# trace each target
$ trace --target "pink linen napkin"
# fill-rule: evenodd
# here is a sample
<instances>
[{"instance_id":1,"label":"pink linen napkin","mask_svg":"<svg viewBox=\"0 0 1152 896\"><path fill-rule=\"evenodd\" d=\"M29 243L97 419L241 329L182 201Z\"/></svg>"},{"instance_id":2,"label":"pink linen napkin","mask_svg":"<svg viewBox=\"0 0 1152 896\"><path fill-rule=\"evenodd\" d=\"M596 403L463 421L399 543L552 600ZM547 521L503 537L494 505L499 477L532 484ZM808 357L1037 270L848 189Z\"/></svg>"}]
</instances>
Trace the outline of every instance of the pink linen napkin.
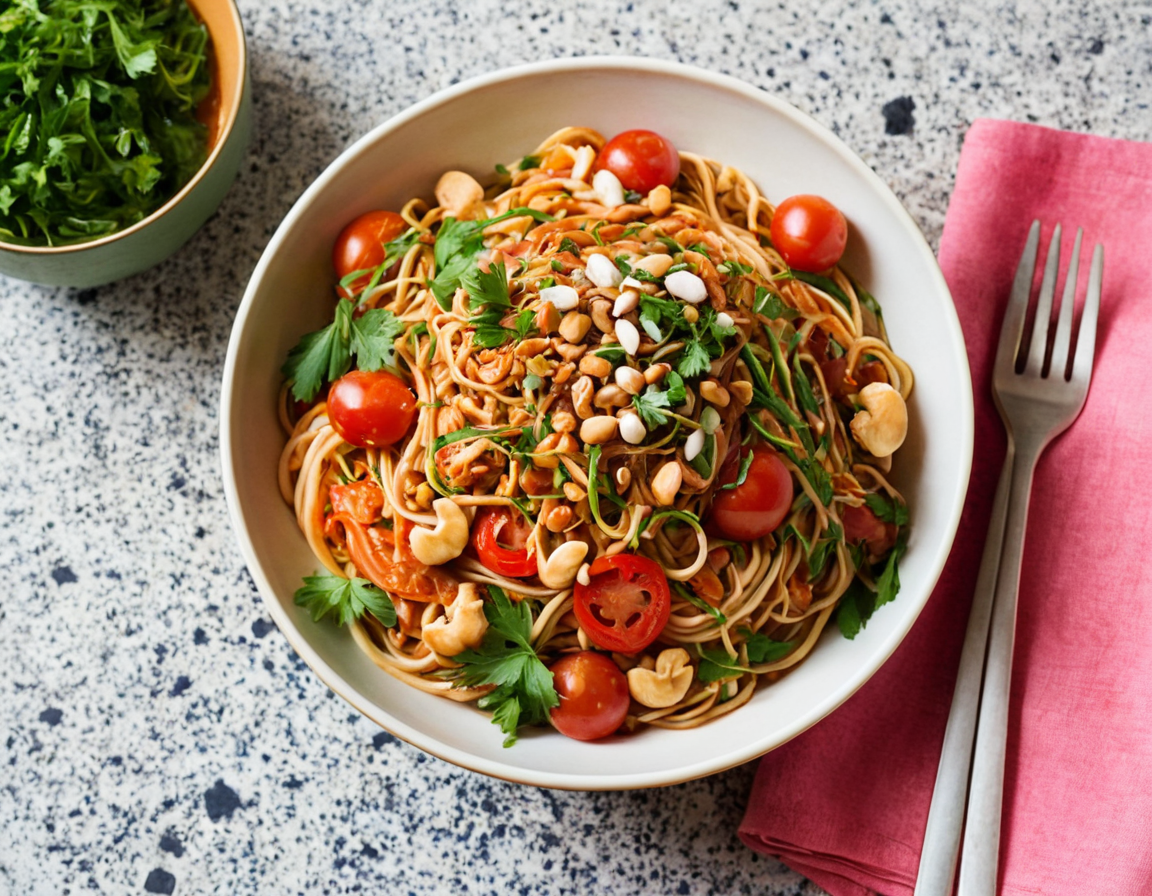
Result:
<instances>
[{"instance_id":1,"label":"pink linen napkin","mask_svg":"<svg viewBox=\"0 0 1152 896\"><path fill-rule=\"evenodd\" d=\"M1042 220L1041 246L1046 248L1054 223L1063 223L1062 269L1066 267L1077 225L1085 228L1078 303L1083 301L1090 249L1097 241L1105 245L1104 285L1095 369L1086 407L1073 427L1049 447L1036 472L1023 565L1010 716L1000 892L1033 896L1147 896L1152 887L1152 502L1143 490L1152 459L1152 146L1003 121L977 120L966 135L939 255L966 337L975 393L976 435L972 480L958 535L942 579L916 625L891 660L848 702L818 726L762 759L739 836L754 850L774 854L836 896L911 895L963 636L1006 440L990 392L991 372L1004 304L1031 220Z\"/></svg>"}]
</instances>

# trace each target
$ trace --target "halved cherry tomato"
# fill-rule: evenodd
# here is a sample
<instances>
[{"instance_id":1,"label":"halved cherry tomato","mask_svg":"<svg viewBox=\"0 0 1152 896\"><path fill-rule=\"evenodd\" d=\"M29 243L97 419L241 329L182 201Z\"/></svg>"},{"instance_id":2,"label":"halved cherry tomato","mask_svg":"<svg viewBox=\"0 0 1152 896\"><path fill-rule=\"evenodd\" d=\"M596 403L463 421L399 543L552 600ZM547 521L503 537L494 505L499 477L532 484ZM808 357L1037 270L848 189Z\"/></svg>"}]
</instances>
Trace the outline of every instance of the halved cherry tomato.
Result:
<instances>
[{"instance_id":1,"label":"halved cherry tomato","mask_svg":"<svg viewBox=\"0 0 1152 896\"><path fill-rule=\"evenodd\" d=\"M363 526L347 515L329 518L343 526L349 554L358 572L389 594L424 603L448 604L456 597L459 583L439 567L428 567L418 561L412 554L408 537L412 524L400 516L393 531L379 526Z\"/></svg>"},{"instance_id":2,"label":"halved cherry tomato","mask_svg":"<svg viewBox=\"0 0 1152 896\"><path fill-rule=\"evenodd\" d=\"M831 203L821 197L812 195L796 195L786 199L777 206L770 228L772 244L790 267L807 272L823 271L835 265L843 255L847 239L847 225L843 214Z\"/></svg>"},{"instance_id":3,"label":"halved cherry tomato","mask_svg":"<svg viewBox=\"0 0 1152 896\"><path fill-rule=\"evenodd\" d=\"M370 272L383 263L385 256L384 245L404 233L409 226L399 214L384 210L374 210L357 217L344 228L335 241L332 258L337 277L341 279L358 270L366 270ZM352 283L347 291L348 296L365 287L372 276L368 273Z\"/></svg>"},{"instance_id":4,"label":"halved cherry tomato","mask_svg":"<svg viewBox=\"0 0 1152 896\"><path fill-rule=\"evenodd\" d=\"M767 444L759 444L740 452L732 451L727 456L718 478L719 486L736 482L743 457L751 450L752 458L744 483L731 489L716 489L711 508L710 528L715 528L723 537L742 542L752 541L772 533L786 517L793 501L794 489L792 477L775 451Z\"/></svg>"},{"instance_id":5,"label":"halved cherry tomato","mask_svg":"<svg viewBox=\"0 0 1152 896\"><path fill-rule=\"evenodd\" d=\"M383 506L383 493L379 485L370 478L341 485L332 485L328 492L333 514L337 516L344 515L363 525L370 525L380 520Z\"/></svg>"},{"instance_id":6,"label":"halved cherry tomato","mask_svg":"<svg viewBox=\"0 0 1152 896\"><path fill-rule=\"evenodd\" d=\"M472 529L471 540L482 564L490 570L501 575L521 578L535 575L537 571L537 559L535 551L529 551L525 545L532 530L521 513L507 507L486 506L479 511Z\"/></svg>"},{"instance_id":7,"label":"halved cherry tomato","mask_svg":"<svg viewBox=\"0 0 1152 896\"><path fill-rule=\"evenodd\" d=\"M670 616L670 592L667 580L660 566L650 559L638 555L621 553L613 556L600 556L589 568L590 583L586 585L576 582L574 593L574 611L579 624L592 642L603 649L628 654L636 653L650 645L662 631Z\"/></svg>"},{"instance_id":8,"label":"halved cherry tomato","mask_svg":"<svg viewBox=\"0 0 1152 896\"><path fill-rule=\"evenodd\" d=\"M606 737L618 729L625 719L630 703L629 691L626 677L609 657L593 651L584 651L564 656L552 665L553 683L560 699L560 704L551 711L551 721L560 732L573 739L588 741Z\"/></svg>"},{"instance_id":9,"label":"halved cherry tomato","mask_svg":"<svg viewBox=\"0 0 1152 896\"><path fill-rule=\"evenodd\" d=\"M408 431L416 414L416 398L406 384L398 377L386 371L371 372L355 370L346 374L334 383L328 392L327 407L329 420L344 440L359 447L374 447L391 445L403 438Z\"/></svg>"},{"instance_id":10,"label":"halved cherry tomato","mask_svg":"<svg viewBox=\"0 0 1152 896\"><path fill-rule=\"evenodd\" d=\"M675 145L654 131L636 129L623 132L610 139L600 151L595 164L596 170L606 169L615 174L625 188L646 195L655 187L662 184L671 187L675 182L680 172L680 160Z\"/></svg>"},{"instance_id":11,"label":"halved cherry tomato","mask_svg":"<svg viewBox=\"0 0 1152 896\"><path fill-rule=\"evenodd\" d=\"M863 542L871 556L878 557L887 554L895 544L899 530L895 524L881 521L869 507L842 506L840 514L843 523L845 540L849 543Z\"/></svg>"}]
</instances>

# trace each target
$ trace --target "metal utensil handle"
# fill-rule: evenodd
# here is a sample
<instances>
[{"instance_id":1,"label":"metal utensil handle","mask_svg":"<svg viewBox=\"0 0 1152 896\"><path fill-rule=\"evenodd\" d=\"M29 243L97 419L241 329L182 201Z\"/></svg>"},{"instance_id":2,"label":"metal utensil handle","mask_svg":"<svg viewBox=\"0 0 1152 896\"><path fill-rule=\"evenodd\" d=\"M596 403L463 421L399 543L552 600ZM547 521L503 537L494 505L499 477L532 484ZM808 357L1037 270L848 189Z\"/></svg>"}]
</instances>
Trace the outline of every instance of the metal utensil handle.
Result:
<instances>
[{"instance_id":1,"label":"metal utensil handle","mask_svg":"<svg viewBox=\"0 0 1152 896\"><path fill-rule=\"evenodd\" d=\"M1014 468L989 640L975 746L958 891L958 896L994 896L997 889L1007 732L1018 591L1031 487L1037 459L1044 445L1019 445Z\"/></svg>"},{"instance_id":2,"label":"metal utensil handle","mask_svg":"<svg viewBox=\"0 0 1152 896\"><path fill-rule=\"evenodd\" d=\"M981 697L986 649L999 568L1014 464L1015 448L1010 441L996 492L970 613L927 822L914 896L951 896L964 819L977 719Z\"/></svg>"}]
</instances>

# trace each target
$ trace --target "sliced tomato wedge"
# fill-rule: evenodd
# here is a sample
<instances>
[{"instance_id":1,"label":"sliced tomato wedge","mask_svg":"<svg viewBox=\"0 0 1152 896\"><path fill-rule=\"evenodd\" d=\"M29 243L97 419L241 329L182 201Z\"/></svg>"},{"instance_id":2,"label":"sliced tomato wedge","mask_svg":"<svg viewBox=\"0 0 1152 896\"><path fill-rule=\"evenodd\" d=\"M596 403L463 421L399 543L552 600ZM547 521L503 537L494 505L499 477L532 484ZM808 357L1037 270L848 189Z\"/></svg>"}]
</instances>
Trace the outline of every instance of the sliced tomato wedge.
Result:
<instances>
[{"instance_id":1,"label":"sliced tomato wedge","mask_svg":"<svg viewBox=\"0 0 1152 896\"><path fill-rule=\"evenodd\" d=\"M403 518L398 518L395 531L378 526L363 526L350 516L342 515L331 519L343 525L349 554L359 573L389 594L417 602L447 604L454 600L459 582L438 568L425 566L412 555L407 536L412 524Z\"/></svg>"},{"instance_id":2,"label":"sliced tomato wedge","mask_svg":"<svg viewBox=\"0 0 1152 896\"><path fill-rule=\"evenodd\" d=\"M482 564L491 571L501 575L519 578L534 576L537 572L537 560L535 552L527 549L527 540L532 531L522 514L508 507L489 506L480 509L472 529L472 543Z\"/></svg>"},{"instance_id":3,"label":"sliced tomato wedge","mask_svg":"<svg viewBox=\"0 0 1152 896\"><path fill-rule=\"evenodd\" d=\"M600 557L589 568L589 585L576 584L574 594L574 612L581 627L592 642L602 649L628 654L636 653L650 645L661 633L670 615L670 589L663 571L654 561L638 555L625 553L609 557Z\"/></svg>"}]
</instances>

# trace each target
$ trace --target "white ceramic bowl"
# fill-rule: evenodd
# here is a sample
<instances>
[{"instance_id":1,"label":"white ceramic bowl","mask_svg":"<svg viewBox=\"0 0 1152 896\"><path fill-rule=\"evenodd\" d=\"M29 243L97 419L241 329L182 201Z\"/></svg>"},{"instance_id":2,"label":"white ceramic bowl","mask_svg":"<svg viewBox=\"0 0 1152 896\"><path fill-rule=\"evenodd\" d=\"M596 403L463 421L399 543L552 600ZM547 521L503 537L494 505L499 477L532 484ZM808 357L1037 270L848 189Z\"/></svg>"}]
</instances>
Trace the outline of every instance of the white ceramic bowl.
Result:
<instances>
[{"instance_id":1,"label":"white ceramic bowl","mask_svg":"<svg viewBox=\"0 0 1152 896\"><path fill-rule=\"evenodd\" d=\"M581 58L506 69L444 90L370 131L336 160L303 195L281 224L256 268L237 315L223 375L221 447L226 495L245 560L274 620L306 663L340 696L393 734L447 761L500 778L547 787L596 790L666 785L724 770L775 748L823 718L862 685L892 653L917 618L935 583L952 544L968 482L973 436L971 385L962 335L945 282L930 250L911 218L883 182L834 135L789 105L738 80L675 64L639 59ZM301 335L330 321L333 286L330 247L345 222L371 208L397 208L412 195L430 196L439 172L458 167L485 179L497 163L515 158L564 125L589 125L608 135L633 127L656 129L682 148L724 161L748 172L770 198L817 192L841 207L852 227L846 265L882 302L892 343L916 372L909 439L899 456L897 482L911 505L913 529L901 570L902 591L853 642L829 631L808 659L779 683L759 689L747 707L689 731L647 730L637 736L588 744L548 731L528 732L509 750L487 713L411 689L377 668L356 646L347 631L327 622L316 624L292 602L301 578L319 567L276 488L277 459L285 440L275 410L282 360Z\"/></svg>"}]
</instances>

